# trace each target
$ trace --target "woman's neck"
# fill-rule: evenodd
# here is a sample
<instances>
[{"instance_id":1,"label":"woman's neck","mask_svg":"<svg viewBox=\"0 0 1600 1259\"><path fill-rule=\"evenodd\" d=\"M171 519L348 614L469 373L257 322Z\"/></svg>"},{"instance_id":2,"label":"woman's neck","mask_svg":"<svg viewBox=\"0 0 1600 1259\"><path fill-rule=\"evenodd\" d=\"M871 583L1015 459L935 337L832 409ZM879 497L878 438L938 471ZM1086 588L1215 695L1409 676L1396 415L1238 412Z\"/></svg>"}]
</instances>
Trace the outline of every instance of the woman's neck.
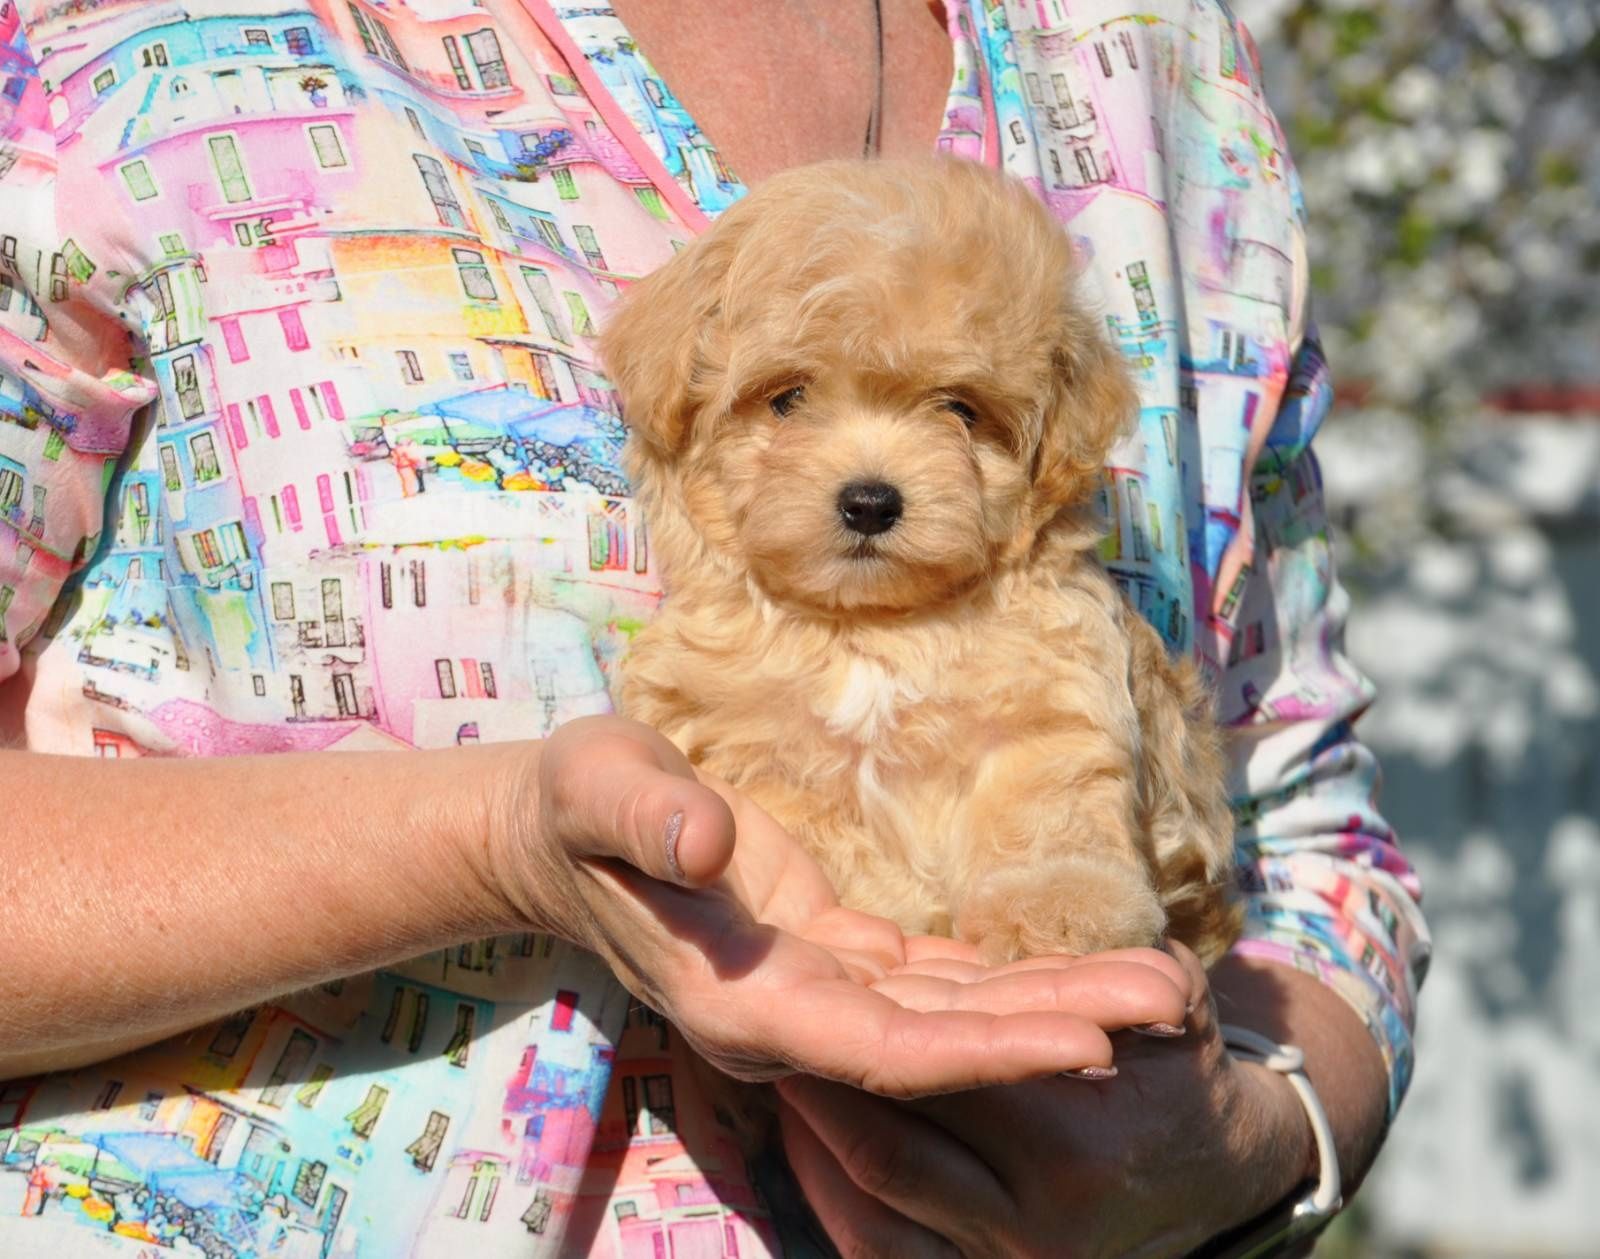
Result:
<instances>
[{"instance_id":1,"label":"woman's neck","mask_svg":"<svg viewBox=\"0 0 1600 1259\"><path fill-rule=\"evenodd\" d=\"M912 156L933 152L952 76L952 52L941 4L927 0L764 0L757 6L745 0L614 0L613 7L642 50L736 173L750 186L785 168L831 158L862 156L879 84L878 21L881 13L883 38L882 107L876 150L886 156Z\"/></svg>"}]
</instances>

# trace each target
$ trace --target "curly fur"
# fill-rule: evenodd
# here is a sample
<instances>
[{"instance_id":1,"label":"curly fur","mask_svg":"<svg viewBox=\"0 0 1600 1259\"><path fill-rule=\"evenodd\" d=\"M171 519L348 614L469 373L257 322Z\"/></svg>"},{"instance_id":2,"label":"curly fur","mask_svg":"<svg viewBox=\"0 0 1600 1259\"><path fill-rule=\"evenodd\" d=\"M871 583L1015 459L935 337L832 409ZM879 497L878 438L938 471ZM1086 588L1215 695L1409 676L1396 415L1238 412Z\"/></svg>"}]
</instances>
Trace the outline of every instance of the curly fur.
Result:
<instances>
[{"instance_id":1,"label":"curly fur","mask_svg":"<svg viewBox=\"0 0 1600 1259\"><path fill-rule=\"evenodd\" d=\"M622 671L622 709L663 731L696 763L750 793L820 859L846 904L895 919L906 929L970 938L990 960L1153 943L1167 931L1213 961L1237 934L1239 915L1231 891L1232 827L1208 696L1191 664L1173 660L1096 560L1093 503L1108 451L1134 420L1138 401L1120 357L1076 294L1072 248L1058 224L1023 186L968 162L831 163L781 174L727 212L707 234L629 292L608 321L601 346L632 430L625 457L669 593L661 615L637 638ZM865 540L842 523L839 487L861 478L894 484L905 505L889 531Z\"/></svg>"}]
</instances>

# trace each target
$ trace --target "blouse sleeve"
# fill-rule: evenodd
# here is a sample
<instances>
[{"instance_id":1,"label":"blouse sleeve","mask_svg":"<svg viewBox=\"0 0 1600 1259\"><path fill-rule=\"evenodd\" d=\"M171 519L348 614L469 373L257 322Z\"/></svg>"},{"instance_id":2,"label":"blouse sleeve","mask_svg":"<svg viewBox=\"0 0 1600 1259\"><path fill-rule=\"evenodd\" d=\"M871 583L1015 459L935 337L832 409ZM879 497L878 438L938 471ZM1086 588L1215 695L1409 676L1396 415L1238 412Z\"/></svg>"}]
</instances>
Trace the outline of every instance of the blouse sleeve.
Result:
<instances>
[{"instance_id":1,"label":"blouse sleeve","mask_svg":"<svg viewBox=\"0 0 1600 1259\"><path fill-rule=\"evenodd\" d=\"M1232 651L1221 681L1220 716L1228 728L1240 871L1249 903L1245 932L1234 952L1293 965L1320 978L1347 999L1363 1019L1389 1068L1391 1118L1404 1095L1411 1073L1415 999L1429 956L1429 935L1420 910L1421 885L1377 806L1380 773L1374 755L1356 736L1354 723L1373 699L1373 688L1343 653L1343 629L1350 601L1335 575L1320 473L1309 443L1331 397L1314 328L1309 329L1298 351L1287 395L1248 485L1255 526L1254 550L1239 607Z\"/></svg>"},{"instance_id":2,"label":"blouse sleeve","mask_svg":"<svg viewBox=\"0 0 1600 1259\"><path fill-rule=\"evenodd\" d=\"M20 648L39 630L67 578L95 552L103 525L107 491L128 441L134 413L154 396L153 389L131 371L127 332L110 312L105 296L113 283L77 244L59 218L55 195L57 157L43 86L22 32L18 5L0 5L0 682L18 670Z\"/></svg>"}]
</instances>

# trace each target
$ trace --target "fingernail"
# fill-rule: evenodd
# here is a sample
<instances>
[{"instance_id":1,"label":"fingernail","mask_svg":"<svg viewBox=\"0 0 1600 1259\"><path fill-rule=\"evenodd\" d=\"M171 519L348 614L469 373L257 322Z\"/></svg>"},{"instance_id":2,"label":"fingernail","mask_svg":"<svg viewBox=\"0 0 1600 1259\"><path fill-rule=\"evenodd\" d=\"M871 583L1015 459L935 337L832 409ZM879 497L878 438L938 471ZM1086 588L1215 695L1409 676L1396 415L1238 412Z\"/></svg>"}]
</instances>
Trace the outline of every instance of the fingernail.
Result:
<instances>
[{"instance_id":1,"label":"fingernail","mask_svg":"<svg viewBox=\"0 0 1600 1259\"><path fill-rule=\"evenodd\" d=\"M1186 1033L1183 1027L1163 1022L1154 1022L1141 1025L1133 1025L1130 1030L1144 1035L1161 1038L1170 1038L1182 1036Z\"/></svg>"},{"instance_id":2,"label":"fingernail","mask_svg":"<svg viewBox=\"0 0 1600 1259\"><path fill-rule=\"evenodd\" d=\"M678 848L684 821L684 813L680 810L670 816L665 827L665 855L669 869L676 880L686 883L687 877L678 859Z\"/></svg>"},{"instance_id":3,"label":"fingernail","mask_svg":"<svg viewBox=\"0 0 1600 1259\"><path fill-rule=\"evenodd\" d=\"M1090 1066L1083 1068L1059 1073L1062 1077L1076 1079L1092 1081L1105 1081L1116 1077L1118 1073L1116 1066L1103 1067L1099 1066Z\"/></svg>"}]
</instances>

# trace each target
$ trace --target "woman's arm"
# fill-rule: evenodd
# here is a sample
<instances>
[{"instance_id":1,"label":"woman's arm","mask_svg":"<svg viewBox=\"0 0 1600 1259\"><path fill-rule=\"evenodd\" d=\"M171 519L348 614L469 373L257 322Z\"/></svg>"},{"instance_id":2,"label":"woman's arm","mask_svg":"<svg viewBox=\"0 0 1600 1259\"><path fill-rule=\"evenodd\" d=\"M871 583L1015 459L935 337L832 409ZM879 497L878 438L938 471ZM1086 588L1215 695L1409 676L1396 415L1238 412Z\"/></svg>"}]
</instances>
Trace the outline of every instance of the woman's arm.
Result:
<instances>
[{"instance_id":1,"label":"woman's arm","mask_svg":"<svg viewBox=\"0 0 1600 1259\"><path fill-rule=\"evenodd\" d=\"M599 953L633 991L676 1022L698 1050L731 1074L767 1079L798 1069L898 1096L1030 1078L1110 1061L1109 1029L1181 1018L1191 985L1172 960L1154 952L992 973L965 963L952 981L949 945L907 941L891 923L841 909L820 869L767 815L720 784L700 782L680 753L652 730L615 717L573 721L544 742L433 752L112 763L18 752L0 754L0 794L24 803L0 839L7 954L0 968L0 1077L84 1063L294 989L476 936L510 930L547 931Z\"/></svg>"},{"instance_id":2,"label":"woman's arm","mask_svg":"<svg viewBox=\"0 0 1600 1259\"><path fill-rule=\"evenodd\" d=\"M1233 955L1214 966L1209 978L1220 1021L1254 1030L1279 1043L1297 1045L1305 1054L1307 1076L1312 1080L1333 1131L1346 1199L1360 1184L1379 1150L1388 1119L1389 1079L1381 1056L1362 1022L1347 1002L1320 980L1276 963ZM1297 1100L1284 1076L1264 1070L1262 1074L1281 1095L1292 1121L1309 1135Z\"/></svg>"},{"instance_id":3,"label":"woman's arm","mask_svg":"<svg viewBox=\"0 0 1600 1259\"><path fill-rule=\"evenodd\" d=\"M1241 879L1249 896L1245 935L1216 979L1218 990L1242 1003L1238 1012L1224 1008L1225 1019L1304 1046L1310 1057L1310 1077L1320 1092L1345 1090L1362 1062L1360 1099L1345 1091L1351 1115L1366 1115L1360 1131L1340 1134L1347 1189L1359 1182L1404 1094L1410 1076L1416 995L1428 960L1429 936L1419 908L1420 884L1377 807L1378 768L1371 751L1358 740L1354 722L1372 700L1372 687L1343 653L1343 630L1349 602L1336 576L1317 462L1306 445L1321 414L1307 418L1297 400L1286 407L1251 481L1255 537L1251 579L1241 600L1233 659L1220 684L1219 710L1229 727ZM1301 397L1324 395L1321 359L1312 338L1302 351L1303 379L1313 385ZM1367 1042L1318 1063L1320 1042L1335 1034ZM1290 998L1320 985L1323 1021L1313 1019L1308 997Z\"/></svg>"},{"instance_id":4,"label":"woman's arm","mask_svg":"<svg viewBox=\"0 0 1600 1259\"><path fill-rule=\"evenodd\" d=\"M538 768L539 744L409 754L290 755L210 760L105 761L10 751L0 753L0 798L10 802L0 837L0 899L7 920L0 972L0 1078L95 1061L294 989L392 962L474 936L523 927L485 868L494 780Z\"/></svg>"}]
</instances>

